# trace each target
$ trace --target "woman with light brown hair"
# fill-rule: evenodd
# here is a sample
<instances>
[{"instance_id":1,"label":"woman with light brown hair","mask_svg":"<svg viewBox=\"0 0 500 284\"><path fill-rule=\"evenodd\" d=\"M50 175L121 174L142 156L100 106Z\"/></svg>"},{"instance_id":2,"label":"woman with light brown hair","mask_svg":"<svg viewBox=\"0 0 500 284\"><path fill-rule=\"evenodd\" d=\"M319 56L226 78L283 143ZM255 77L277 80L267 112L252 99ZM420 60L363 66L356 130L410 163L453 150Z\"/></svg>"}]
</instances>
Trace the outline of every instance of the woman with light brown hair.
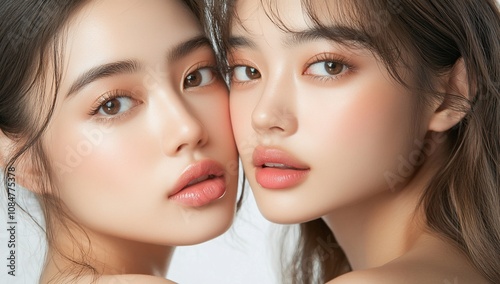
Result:
<instances>
[{"instance_id":1,"label":"woman with light brown hair","mask_svg":"<svg viewBox=\"0 0 500 284\"><path fill-rule=\"evenodd\" d=\"M231 118L236 141L246 173L260 210L267 219L281 224L300 224L298 245L292 258L284 263L284 283L467 283L500 283L500 15L496 1L441 0L359 1L327 0L323 1L227 0L212 7L216 21L214 33L229 69Z\"/></svg>"}]
</instances>

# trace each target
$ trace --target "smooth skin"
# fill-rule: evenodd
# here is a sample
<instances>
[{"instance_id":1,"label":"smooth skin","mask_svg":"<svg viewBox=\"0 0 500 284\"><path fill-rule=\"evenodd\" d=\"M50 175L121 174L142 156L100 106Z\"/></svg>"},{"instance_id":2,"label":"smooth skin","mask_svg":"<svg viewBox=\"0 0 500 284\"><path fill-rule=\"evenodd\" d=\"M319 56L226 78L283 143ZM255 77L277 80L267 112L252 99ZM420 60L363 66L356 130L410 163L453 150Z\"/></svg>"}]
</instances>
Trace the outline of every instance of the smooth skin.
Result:
<instances>
[{"instance_id":1,"label":"smooth skin","mask_svg":"<svg viewBox=\"0 0 500 284\"><path fill-rule=\"evenodd\" d=\"M300 223L322 217L333 231L354 270L328 283L447 283L486 283L461 253L442 239L427 230L423 213L417 209L419 198L426 184L433 175L446 148L442 133L459 122L463 115L450 109L438 102L422 111L415 124L415 96L396 83L376 56L367 49L352 45L344 45L331 39L315 36L299 36L286 32L271 21L261 1L240 0L235 3L239 21L233 21L229 59L232 70L230 98L231 116L236 141L243 163L244 169L262 214L272 222L287 224ZM300 34L307 35L311 28L298 0L277 1L273 7L288 28ZM264 167L255 163L260 149L285 153L286 158L278 158L276 163L291 158L306 176L291 182L282 182L292 175L279 174L280 165L274 165L272 157ZM466 73L460 61L451 73L436 81L443 91L461 95L467 94ZM417 166L411 162L422 143L427 149L425 162L417 172ZM336 24L329 13L329 18L321 18L329 23ZM259 176L263 169L271 175ZM325 6L318 11L328 11ZM268 167L278 167L275 171Z\"/></svg>"},{"instance_id":2,"label":"smooth skin","mask_svg":"<svg viewBox=\"0 0 500 284\"><path fill-rule=\"evenodd\" d=\"M42 139L46 154L54 170L54 185L69 215L84 229L90 240L91 257L98 261L96 267L99 273L105 275L97 283L172 283L164 278L174 246L197 244L218 236L228 229L234 218L238 169L238 158L230 123L227 87L215 71L215 59L211 48L197 20L180 1L144 0L108 0L87 2L70 20L61 39L63 48L61 85L53 117ZM182 173L195 163L208 160L217 163L224 169L225 195L204 206L188 206L170 198ZM50 248L40 283L44 283L70 263ZM73 239L66 235L58 234L55 240L64 253L72 255ZM75 83L93 68L108 68L111 64L117 66L105 75ZM76 240L86 240L83 231L70 224L70 229ZM25 184L26 187L38 192L37 184ZM86 276L79 282L89 283L90 276Z\"/></svg>"}]
</instances>

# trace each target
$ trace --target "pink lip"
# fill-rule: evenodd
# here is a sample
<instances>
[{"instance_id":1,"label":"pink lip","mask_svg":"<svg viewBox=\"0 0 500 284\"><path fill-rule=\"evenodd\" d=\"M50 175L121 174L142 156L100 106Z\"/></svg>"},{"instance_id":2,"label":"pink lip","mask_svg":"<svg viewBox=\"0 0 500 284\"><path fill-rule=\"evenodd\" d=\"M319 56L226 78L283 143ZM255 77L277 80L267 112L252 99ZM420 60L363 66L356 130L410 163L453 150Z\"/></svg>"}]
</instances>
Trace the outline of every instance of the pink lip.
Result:
<instances>
[{"instance_id":1,"label":"pink lip","mask_svg":"<svg viewBox=\"0 0 500 284\"><path fill-rule=\"evenodd\" d=\"M259 146L254 150L253 157L253 163L256 169L255 176L257 181L262 187L270 189L284 189L296 186L303 182L309 173L310 169L307 165L283 150ZM283 165L279 167L269 167L270 164Z\"/></svg>"},{"instance_id":2,"label":"pink lip","mask_svg":"<svg viewBox=\"0 0 500 284\"><path fill-rule=\"evenodd\" d=\"M210 203L222 197L226 193L226 188L224 174L225 174L224 169L219 163L212 160L203 160L190 165L186 168L179 178L172 192L168 197L170 199L190 207L199 207Z\"/></svg>"}]
</instances>

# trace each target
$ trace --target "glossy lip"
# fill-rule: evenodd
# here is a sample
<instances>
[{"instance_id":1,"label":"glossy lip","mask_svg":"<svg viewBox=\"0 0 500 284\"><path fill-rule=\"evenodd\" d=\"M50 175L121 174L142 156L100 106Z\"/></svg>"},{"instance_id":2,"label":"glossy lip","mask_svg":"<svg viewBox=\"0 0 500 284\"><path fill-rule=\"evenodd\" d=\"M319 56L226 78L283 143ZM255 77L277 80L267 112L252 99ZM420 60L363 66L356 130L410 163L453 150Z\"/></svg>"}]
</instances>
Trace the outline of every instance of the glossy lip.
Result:
<instances>
[{"instance_id":1,"label":"glossy lip","mask_svg":"<svg viewBox=\"0 0 500 284\"><path fill-rule=\"evenodd\" d=\"M311 169L303 162L294 157L286 151L275 148L270 148L259 146L254 150L253 157L253 164L255 167L255 177L257 181L262 187L270 189L284 189L293 187L298 185L304 181ZM267 167L266 164L279 164L284 165L281 167Z\"/></svg>"},{"instance_id":2,"label":"glossy lip","mask_svg":"<svg viewBox=\"0 0 500 284\"><path fill-rule=\"evenodd\" d=\"M169 199L176 201L184 205L192 207L197 207L205 205L224 196L226 191L225 182L225 171L221 164L213 160L201 160L190 165L183 171L172 191L168 196Z\"/></svg>"}]
</instances>

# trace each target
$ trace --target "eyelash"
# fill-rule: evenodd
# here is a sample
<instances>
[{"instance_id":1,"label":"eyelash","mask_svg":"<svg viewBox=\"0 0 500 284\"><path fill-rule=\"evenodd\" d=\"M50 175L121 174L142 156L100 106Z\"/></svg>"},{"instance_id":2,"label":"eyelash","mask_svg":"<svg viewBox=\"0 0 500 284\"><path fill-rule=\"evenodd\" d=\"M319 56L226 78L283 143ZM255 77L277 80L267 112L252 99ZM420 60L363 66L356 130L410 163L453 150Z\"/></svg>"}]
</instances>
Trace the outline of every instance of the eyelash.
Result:
<instances>
[{"instance_id":1,"label":"eyelash","mask_svg":"<svg viewBox=\"0 0 500 284\"><path fill-rule=\"evenodd\" d=\"M134 107L138 104L137 100L134 100L130 92L117 89L119 90L113 90L104 94L98 98L89 111L88 115L93 117L95 119L100 122L108 122L117 120L127 115L133 107L129 110L119 114L115 115L105 116L99 117L98 114L101 108L109 101L119 98L128 98L136 102L136 104Z\"/></svg>"},{"instance_id":2,"label":"eyelash","mask_svg":"<svg viewBox=\"0 0 500 284\"><path fill-rule=\"evenodd\" d=\"M311 76L314 80L318 80L324 82L341 79L344 76L356 70L354 66L344 57L336 54L328 53L322 53L313 57L306 65L305 70L302 74L303 75ZM305 73L311 66L321 62L333 62L345 66L345 71L338 75L322 76L314 75L310 75ZM235 68L239 67L256 68L252 65L247 62L234 62L229 65L228 73L231 79L231 83L234 84L244 85L245 84L251 83L255 80L241 81L236 81L232 80L234 73Z\"/></svg>"},{"instance_id":3,"label":"eyelash","mask_svg":"<svg viewBox=\"0 0 500 284\"><path fill-rule=\"evenodd\" d=\"M355 67L344 57L336 54L328 53L322 53L313 57L306 65L305 72L304 70L303 75L307 75L312 77L313 79L322 81L324 82L341 79L342 77L350 73L355 71ZM321 76L304 74L311 66L321 62L332 62L340 64L345 66L346 70L339 75Z\"/></svg>"},{"instance_id":4,"label":"eyelash","mask_svg":"<svg viewBox=\"0 0 500 284\"><path fill-rule=\"evenodd\" d=\"M255 81L256 80L238 81L233 80L234 72L235 69L239 67L253 68L257 70L260 74L260 70L257 68L251 62L244 60L235 60L234 62L230 62L229 67L228 65L227 73L229 77L229 82L230 80L231 84L235 84L242 85L249 84Z\"/></svg>"},{"instance_id":5,"label":"eyelash","mask_svg":"<svg viewBox=\"0 0 500 284\"><path fill-rule=\"evenodd\" d=\"M218 80L220 76L217 70L217 65L216 67L213 63L206 61L208 62L201 62L195 65L194 68L190 68L191 70L186 73L183 78L183 84L182 86L184 90L191 88L197 88L195 87L186 87L185 84L185 80L189 75L194 73L197 71L204 69L210 69L212 72L214 77L212 81ZM207 86L212 84L214 82L211 82L206 85L200 87L202 87Z\"/></svg>"},{"instance_id":6,"label":"eyelash","mask_svg":"<svg viewBox=\"0 0 500 284\"><path fill-rule=\"evenodd\" d=\"M107 92L99 97L93 105L88 113L88 115L101 122L108 122L117 120L127 115L133 107L140 103L134 99L130 92L118 89ZM104 116L100 117L98 114L102 107L108 102L115 99L119 99L120 98L128 98L133 101L135 101L135 105L128 110L118 114L114 115ZM216 67L208 62L203 62L196 65L196 67L192 69L194 71L189 71L184 77L184 79L190 74L203 69L210 69L213 73L214 79L215 81L218 74L217 70L216 72ZM183 89L188 89L191 87L185 87L183 82ZM210 85L211 83L206 84Z\"/></svg>"}]
</instances>

